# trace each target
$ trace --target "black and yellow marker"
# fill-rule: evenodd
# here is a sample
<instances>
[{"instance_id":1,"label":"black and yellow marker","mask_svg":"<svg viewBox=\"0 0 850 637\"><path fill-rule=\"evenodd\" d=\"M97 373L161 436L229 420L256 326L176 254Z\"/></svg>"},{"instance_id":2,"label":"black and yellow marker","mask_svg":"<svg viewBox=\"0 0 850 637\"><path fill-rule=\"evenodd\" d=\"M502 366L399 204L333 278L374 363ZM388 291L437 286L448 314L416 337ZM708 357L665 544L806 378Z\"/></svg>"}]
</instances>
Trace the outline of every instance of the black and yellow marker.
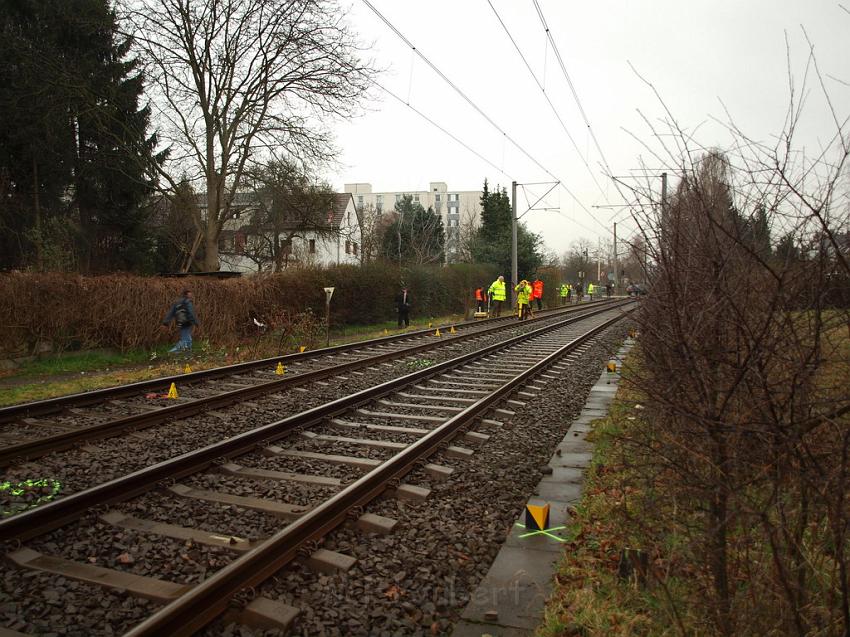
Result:
<instances>
[{"instance_id":1,"label":"black and yellow marker","mask_svg":"<svg viewBox=\"0 0 850 637\"><path fill-rule=\"evenodd\" d=\"M550 504L541 505L526 504L525 527L530 530L543 531L548 530L550 513Z\"/></svg>"}]
</instances>

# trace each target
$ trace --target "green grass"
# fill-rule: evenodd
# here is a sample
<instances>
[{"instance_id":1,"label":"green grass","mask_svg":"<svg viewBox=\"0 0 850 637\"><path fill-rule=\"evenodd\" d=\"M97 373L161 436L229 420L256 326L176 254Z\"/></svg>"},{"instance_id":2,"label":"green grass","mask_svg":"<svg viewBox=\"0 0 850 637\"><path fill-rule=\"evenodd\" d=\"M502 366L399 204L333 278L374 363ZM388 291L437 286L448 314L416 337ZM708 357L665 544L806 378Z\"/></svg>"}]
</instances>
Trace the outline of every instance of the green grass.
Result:
<instances>
[{"instance_id":1,"label":"green grass","mask_svg":"<svg viewBox=\"0 0 850 637\"><path fill-rule=\"evenodd\" d=\"M150 357L150 351L132 351L123 353L104 351L83 351L69 353L58 356L47 357L27 362L13 372L15 377L49 376L104 370L122 366L146 363Z\"/></svg>"},{"instance_id":2,"label":"green grass","mask_svg":"<svg viewBox=\"0 0 850 637\"><path fill-rule=\"evenodd\" d=\"M181 373L187 360L183 355L168 354L171 343L160 346L154 350L135 350L124 353L104 351L85 351L41 358L24 364L20 367L6 372L0 379L0 406L4 406L98 389ZM259 340L255 339L227 347L216 347L203 339L196 339L189 363L194 371L245 361L265 358L298 352L298 344L287 342L279 352L279 334L271 333ZM407 330L399 330L395 320L372 325L331 326L331 345L338 345L427 328L430 321L435 326L461 322L462 316L448 316L413 320ZM309 348L318 349L326 345L322 337Z\"/></svg>"}]
</instances>

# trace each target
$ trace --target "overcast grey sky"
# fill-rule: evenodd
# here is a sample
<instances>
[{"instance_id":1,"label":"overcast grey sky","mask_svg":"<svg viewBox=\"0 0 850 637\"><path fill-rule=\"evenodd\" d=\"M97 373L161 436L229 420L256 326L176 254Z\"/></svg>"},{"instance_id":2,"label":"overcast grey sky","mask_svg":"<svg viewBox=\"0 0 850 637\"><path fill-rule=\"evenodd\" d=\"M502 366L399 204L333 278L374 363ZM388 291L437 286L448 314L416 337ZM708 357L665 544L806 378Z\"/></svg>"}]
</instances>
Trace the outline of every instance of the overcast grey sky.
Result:
<instances>
[{"instance_id":1,"label":"overcast grey sky","mask_svg":"<svg viewBox=\"0 0 850 637\"><path fill-rule=\"evenodd\" d=\"M378 81L486 158L481 160L382 90L366 115L335 127L342 154L340 168L328 177L337 188L348 182L370 182L376 191L426 190L429 181L446 181L450 190L479 190L484 180L510 188L510 182L544 182L556 175L576 198L560 187L546 201L558 211L530 211L524 218L531 230L541 233L548 248L560 254L578 237L610 237L612 218L620 211L592 207L623 202L599 165L602 161L550 46L532 0L371 0L373 5L421 52L536 161L529 159L447 85L360 0L350 2L348 20L370 48L376 64L386 69ZM744 132L765 143L781 130L788 104L787 33L793 74L800 86L809 51L801 29L805 28L811 40L825 79L840 118L850 112L850 15L839 3L826 0L599 0L589 1L537 0L591 127L614 174L622 175L639 166L640 155L651 169L658 164L627 130L655 148L657 144L638 111L654 122L665 115L661 104L628 63L656 87L674 116L705 147L727 148L732 142L729 132L710 118L726 119L721 99ZM797 139L799 146L816 149L835 133L816 79L809 77L805 117ZM570 140L492 10L498 12L546 92L575 143ZM633 231L627 215L619 215L618 235ZM543 194L544 186L528 188L528 197Z\"/></svg>"}]
</instances>

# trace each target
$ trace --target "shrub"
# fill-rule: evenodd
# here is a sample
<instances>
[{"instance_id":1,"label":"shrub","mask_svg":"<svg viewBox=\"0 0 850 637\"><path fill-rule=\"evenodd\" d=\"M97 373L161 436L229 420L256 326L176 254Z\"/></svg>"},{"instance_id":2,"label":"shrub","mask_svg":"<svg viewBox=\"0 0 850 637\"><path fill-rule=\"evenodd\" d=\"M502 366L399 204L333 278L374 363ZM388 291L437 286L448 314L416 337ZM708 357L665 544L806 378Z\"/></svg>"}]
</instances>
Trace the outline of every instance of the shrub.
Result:
<instances>
[{"instance_id":1,"label":"shrub","mask_svg":"<svg viewBox=\"0 0 850 637\"><path fill-rule=\"evenodd\" d=\"M0 275L0 327L0 356L17 356L45 351L108 347L123 350L151 347L174 337L159 330L160 323L172 302L187 288L193 290L200 326L199 335L217 345L231 342L244 334L253 315L274 328L291 324L295 318L309 311L320 321L324 319L326 286L336 287L331 306L332 325L365 324L385 321L395 316L394 300L403 280L410 289L414 302L412 315L422 317L463 312L476 284L494 279L494 268L484 265L420 266L401 269L385 262L357 266L340 265L328 268L300 268L273 275L221 280L197 277L178 279L114 275L93 277L56 273L11 272Z\"/></svg>"}]
</instances>

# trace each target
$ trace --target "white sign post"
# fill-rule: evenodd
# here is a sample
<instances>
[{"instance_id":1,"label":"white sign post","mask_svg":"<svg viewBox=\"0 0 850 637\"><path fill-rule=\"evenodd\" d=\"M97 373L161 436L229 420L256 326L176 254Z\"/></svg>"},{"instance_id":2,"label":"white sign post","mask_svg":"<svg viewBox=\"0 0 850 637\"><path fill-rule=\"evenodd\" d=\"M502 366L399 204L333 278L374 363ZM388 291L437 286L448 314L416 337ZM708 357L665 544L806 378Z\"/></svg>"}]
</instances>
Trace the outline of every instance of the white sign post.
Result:
<instances>
[{"instance_id":1,"label":"white sign post","mask_svg":"<svg viewBox=\"0 0 850 637\"><path fill-rule=\"evenodd\" d=\"M326 346L330 347L329 346L329 331L330 309L330 302L335 289L334 287L325 287L324 290L326 294Z\"/></svg>"}]
</instances>

